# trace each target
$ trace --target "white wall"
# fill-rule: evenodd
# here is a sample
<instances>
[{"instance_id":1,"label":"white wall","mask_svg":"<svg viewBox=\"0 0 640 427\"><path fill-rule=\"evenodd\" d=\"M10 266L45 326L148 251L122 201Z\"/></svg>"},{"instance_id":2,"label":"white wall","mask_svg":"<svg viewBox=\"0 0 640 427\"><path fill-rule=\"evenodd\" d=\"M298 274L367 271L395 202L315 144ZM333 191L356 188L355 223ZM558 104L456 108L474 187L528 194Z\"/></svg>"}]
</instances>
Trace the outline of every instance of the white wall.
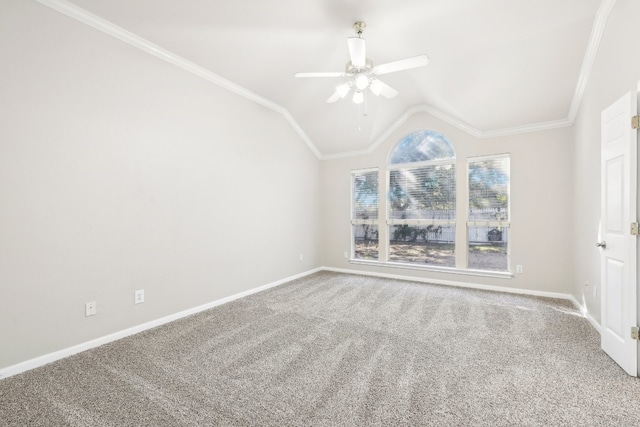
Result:
<instances>
[{"instance_id":1,"label":"white wall","mask_svg":"<svg viewBox=\"0 0 640 427\"><path fill-rule=\"evenodd\" d=\"M601 303L584 284L600 285L599 255L595 247L599 216L600 112L640 80L640 58L630 46L640 37L640 1L618 0L608 22L575 127L481 141L427 114L415 114L369 156L319 162L279 115L34 2L4 0L0 5L0 309L0 368L322 266L552 292L571 292L598 321ZM341 254L349 249L350 170L385 166L389 152L400 138L420 128L440 131L454 143L461 165L467 157L510 152L512 171L512 266L523 264L526 272L508 279L490 278L348 264ZM84 318L84 303L97 300L98 316ZM146 303L133 306L133 290L145 288Z\"/></svg>"},{"instance_id":2,"label":"white wall","mask_svg":"<svg viewBox=\"0 0 640 427\"><path fill-rule=\"evenodd\" d=\"M0 6L0 274L0 368L288 277L319 266L319 162L281 116L37 3L18 0L3 0ZM84 303L97 301L97 316L84 317ZM145 288L146 303L133 305L133 291ZM298 262L298 254L304 253L304 262Z\"/></svg>"},{"instance_id":3,"label":"white wall","mask_svg":"<svg viewBox=\"0 0 640 427\"><path fill-rule=\"evenodd\" d=\"M581 303L586 305L589 315L599 322L600 318L600 263L599 252L595 245L598 240L598 230L600 215L600 115L602 111L625 93L635 88L640 78L640 56L637 48L633 47L640 38L640 3L636 0L617 0L606 26L605 30L574 128L575 152L575 173L573 179L575 198L575 207L574 235L572 249L576 255L575 272L575 279L572 292ZM593 297L593 286L598 287L598 297ZM584 287L587 282L591 287Z\"/></svg>"},{"instance_id":4,"label":"white wall","mask_svg":"<svg viewBox=\"0 0 640 427\"><path fill-rule=\"evenodd\" d=\"M369 156L330 160L322 162L322 214L324 221L322 247L323 262L325 266L363 271L371 271L449 281L559 293L570 293L572 280L571 232L572 210L572 130L568 128L486 140L479 140L425 113L412 116ZM431 129L443 133L455 146L458 164L458 180L465 175L467 157L507 153L511 154L511 254L513 271L518 264L524 265L524 273L510 278L495 278L358 265L349 263L342 254L350 249L350 170L377 167L383 170L386 166L389 154L399 140L408 134L421 129Z\"/></svg>"}]
</instances>

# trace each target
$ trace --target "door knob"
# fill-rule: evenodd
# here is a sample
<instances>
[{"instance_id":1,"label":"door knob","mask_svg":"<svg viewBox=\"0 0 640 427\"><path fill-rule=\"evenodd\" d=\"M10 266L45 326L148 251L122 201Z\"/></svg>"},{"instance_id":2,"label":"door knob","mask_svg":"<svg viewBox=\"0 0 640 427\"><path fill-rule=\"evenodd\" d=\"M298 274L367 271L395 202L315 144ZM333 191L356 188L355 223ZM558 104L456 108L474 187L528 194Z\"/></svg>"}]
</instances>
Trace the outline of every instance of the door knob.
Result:
<instances>
[{"instance_id":1,"label":"door knob","mask_svg":"<svg viewBox=\"0 0 640 427\"><path fill-rule=\"evenodd\" d=\"M606 249L606 241L601 241L603 242L599 242L595 245L598 247L601 247L602 249Z\"/></svg>"}]
</instances>

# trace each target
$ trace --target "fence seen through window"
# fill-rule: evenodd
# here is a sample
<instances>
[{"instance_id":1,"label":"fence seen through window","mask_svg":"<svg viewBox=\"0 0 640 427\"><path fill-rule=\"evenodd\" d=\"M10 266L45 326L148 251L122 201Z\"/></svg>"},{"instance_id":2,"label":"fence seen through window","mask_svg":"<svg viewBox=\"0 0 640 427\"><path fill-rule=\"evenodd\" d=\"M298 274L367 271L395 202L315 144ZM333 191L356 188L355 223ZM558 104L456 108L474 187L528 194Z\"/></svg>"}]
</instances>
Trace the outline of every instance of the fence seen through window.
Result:
<instances>
[{"instance_id":1,"label":"fence seen through window","mask_svg":"<svg viewBox=\"0 0 640 427\"><path fill-rule=\"evenodd\" d=\"M468 239L468 268L482 270L508 271L508 248L510 223L509 206L510 160L507 155L488 158L472 159L468 160L468 180L469 194L468 227L467 231Z\"/></svg>"},{"instance_id":2,"label":"fence seen through window","mask_svg":"<svg viewBox=\"0 0 640 427\"><path fill-rule=\"evenodd\" d=\"M428 267L442 267L501 272L509 272L510 210L510 156L506 154L474 158L457 161L454 147L444 135L429 129L410 134L398 142L390 156L383 188L379 185L380 171L376 168L352 171L352 207L351 226L352 246L351 259L377 261ZM467 179L456 183L456 166L462 167L466 164ZM467 209L459 210L456 194L468 196ZM379 200L386 195L386 211L381 217ZM456 250L467 256L458 257L460 262L466 258L466 265L456 265ZM384 253L380 252L380 234L385 235Z\"/></svg>"},{"instance_id":3,"label":"fence seen through window","mask_svg":"<svg viewBox=\"0 0 640 427\"><path fill-rule=\"evenodd\" d=\"M443 267L455 267L456 176L455 159L455 152L452 145L442 134L432 131L419 131L409 135L399 142L390 158L388 187L389 261L393 262Z\"/></svg>"},{"instance_id":4,"label":"fence seen through window","mask_svg":"<svg viewBox=\"0 0 640 427\"><path fill-rule=\"evenodd\" d=\"M378 177L378 169L373 170L357 171L352 172L352 235L353 249L352 258L357 259L374 260L378 260L378 253L379 249L378 240L379 236L378 225L379 194Z\"/></svg>"}]
</instances>

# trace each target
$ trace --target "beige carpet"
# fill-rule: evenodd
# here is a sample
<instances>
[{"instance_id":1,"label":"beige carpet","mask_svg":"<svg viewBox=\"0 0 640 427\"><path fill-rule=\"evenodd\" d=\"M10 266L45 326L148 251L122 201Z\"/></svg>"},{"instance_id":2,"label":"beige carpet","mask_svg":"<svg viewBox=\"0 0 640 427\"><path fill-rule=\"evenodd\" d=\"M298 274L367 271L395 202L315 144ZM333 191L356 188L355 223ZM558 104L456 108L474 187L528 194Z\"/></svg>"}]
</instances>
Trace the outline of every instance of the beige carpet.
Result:
<instances>
[{"instance_id":1,"label":"beige carpet","mask_svg":"<svg viewBox=\"0 0 640 427\"><path fill-rule=\"evenodd\" d=\"M322 272L72 357L0 382L0 426L94 426L327 425L402 425L485 426L542 425L585 425L640 426L640 381L627 375L599 350L599 335L566 301L478 291L359 276Z\"/></svg>"}]
</instances>

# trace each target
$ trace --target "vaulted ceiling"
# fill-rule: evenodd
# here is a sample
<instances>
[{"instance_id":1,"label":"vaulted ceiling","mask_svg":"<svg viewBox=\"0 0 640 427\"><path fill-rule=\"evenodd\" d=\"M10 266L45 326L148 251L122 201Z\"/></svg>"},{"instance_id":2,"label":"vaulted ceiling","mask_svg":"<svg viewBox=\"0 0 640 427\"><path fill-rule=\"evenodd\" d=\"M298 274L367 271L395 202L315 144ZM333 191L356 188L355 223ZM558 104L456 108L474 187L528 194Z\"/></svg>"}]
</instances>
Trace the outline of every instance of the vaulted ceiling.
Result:
<instances>
[{"instance_id":1,"label":"vaulted ceiling","mask_svg":"<svg viewBox=\"0 0 640 427\"><path fill-rule=\"evenodd\" d=\"M267 1L245 0L224 1L188 0L38 0L45 4L162 58L192 71L283 114L301 136L322 159L366 150L415 111L426 111L480 138L570 125L574 118L606 18L615 0L369 0L287 0ZM352 26L355 21L366 21L367 57L379 64L427 53L431 61L426 67L384 75L379 78L400 92L393 99L371 96L367 98L367 115L363 116L349 97L332 104L325 102L344 78L295 79L293 73L301 71L343 71L349 58L346 39L355 35Z\"/></svg>"}]
</instances>

